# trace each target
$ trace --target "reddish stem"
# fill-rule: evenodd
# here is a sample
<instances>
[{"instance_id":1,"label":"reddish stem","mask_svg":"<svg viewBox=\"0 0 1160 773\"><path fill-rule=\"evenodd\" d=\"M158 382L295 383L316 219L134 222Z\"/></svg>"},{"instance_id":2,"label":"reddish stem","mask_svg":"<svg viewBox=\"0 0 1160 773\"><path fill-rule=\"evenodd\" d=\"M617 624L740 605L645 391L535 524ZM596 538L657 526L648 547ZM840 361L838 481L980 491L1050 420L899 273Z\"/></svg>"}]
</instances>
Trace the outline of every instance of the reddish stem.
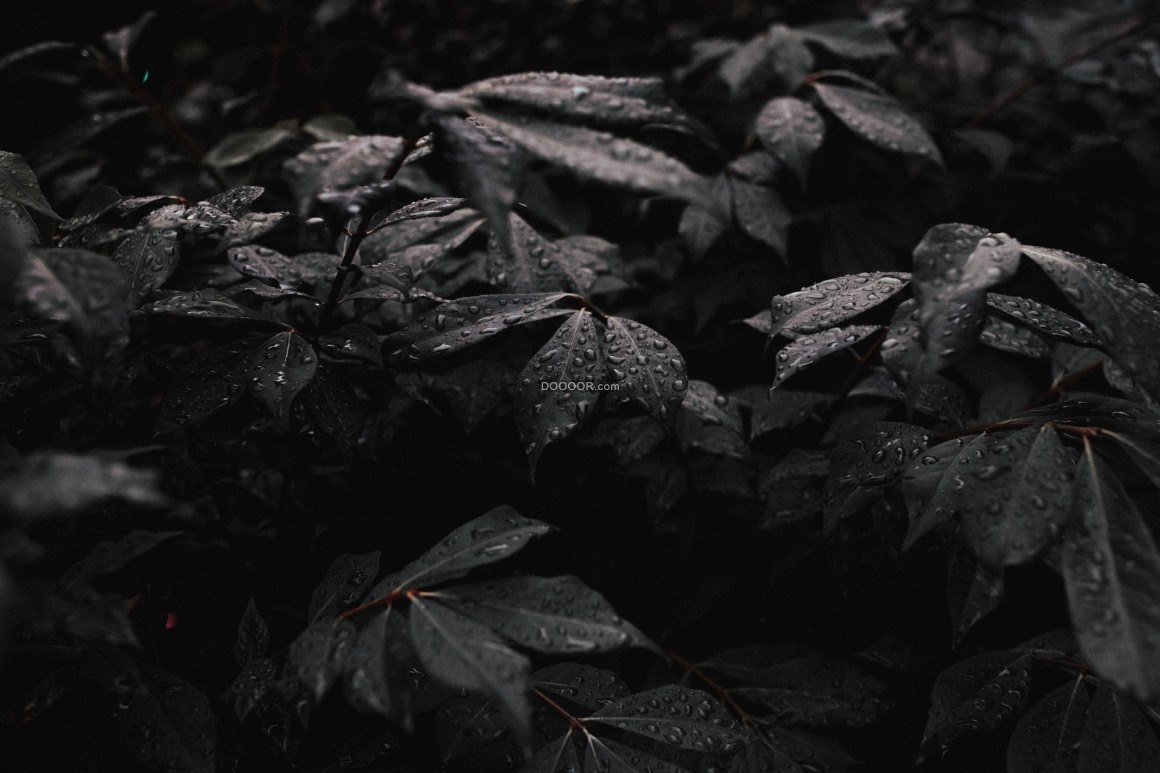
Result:
<instances>
[{"instance_id":1,"label":"reddish stem","mask_svg":"<svg viewBox=\"0 0 1160 773\"><path fill-rule=\"evenodd\" d=\"M689 675L695 676L745 724L750 725L756 725L761 724L760 720L745 710L731 695L729 690L718 683L704 672L695 664L670 650L665 653Z\"/></svg>"},{"instance_id":2,"label":"reddish stem","mask_svg":"<svg viewBox=\"0 0 1160 773\"><path fill-rule=\"evenodd\" d=\"M553 699L538 688L533 688L534 694L543 701L551 708L567 720L573 729L577 730L584 731L585 727L582 720L572 714L561 706Z\"/></svg>"}]
</instances>

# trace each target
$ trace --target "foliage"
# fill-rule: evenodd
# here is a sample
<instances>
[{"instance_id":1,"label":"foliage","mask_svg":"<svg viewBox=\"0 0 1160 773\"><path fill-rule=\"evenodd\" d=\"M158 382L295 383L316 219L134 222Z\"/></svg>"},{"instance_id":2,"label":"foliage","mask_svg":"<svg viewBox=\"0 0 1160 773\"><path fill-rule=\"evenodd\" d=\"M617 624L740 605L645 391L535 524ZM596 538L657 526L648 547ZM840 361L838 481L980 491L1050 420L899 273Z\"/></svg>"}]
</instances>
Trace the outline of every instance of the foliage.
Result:
<instances>
[{"instance_id":1,"label":"foliage","mask_svg":"<svg viewBox=\"0 0 1160 773\"><path fill-rule=\"evenodd\" d=\"M0 88L15 105L34 93L54 106L5 139L0 158L0 669L6 769L581 771L1093 770L1152 771L1160 764L1160 558L1156 504L1160 499L1160 301L1139 245L1155 245L1157 32L1151 6L926 3L824 4L692 13L657 4L545 3L523 16L504 2L473 4L459 29L414 0L397 4L333 1L199 12L186 30L161 11L78 42L28 40L0 59ZM268 14L278 37L232 56L205 41L250 12ZM536 43L509 58L479 37L482 17L500 41L547 29L563 54ZM603 70L593 65L579 21L610 31ZM1069 28L1080 48L1054 52L1041 28ZM1123 189L1093 203L1091 185L1118 176Z\"/></svg>"}]
</instances>

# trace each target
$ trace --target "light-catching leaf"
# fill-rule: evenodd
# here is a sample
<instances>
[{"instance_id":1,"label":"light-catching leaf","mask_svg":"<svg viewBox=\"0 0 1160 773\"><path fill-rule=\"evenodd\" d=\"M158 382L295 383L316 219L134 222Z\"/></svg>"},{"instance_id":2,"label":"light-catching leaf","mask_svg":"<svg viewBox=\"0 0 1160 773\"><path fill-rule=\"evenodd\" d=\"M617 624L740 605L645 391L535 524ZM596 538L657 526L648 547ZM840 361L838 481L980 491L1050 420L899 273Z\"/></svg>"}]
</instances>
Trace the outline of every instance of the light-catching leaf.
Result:
<instances>
[{"instance_id":1,"label":"light-catching leaf","mask_svg":"<svg viewBox=\"0 0 1160 773\"><path fill-rule=\"evenodd\" d=\"M504 135L536 156L569 169L579 176L642 192L663 194L695 202L705 202L708 197L708 181L688 168L678 160L642 143L598 130L529 119L516 119L495 113L481 113L485 126Z\"/></svg>"},{"instance_id":2,"label":"light-catching leaf","mask_svg":"<svg viewBox=\"0 0 1160 773\"><path fill-rule=\"evenodd\" d=\"M901 272L874 272L842 276L821 282L785 296L775 296L771 302L770 338L781 335L793 338L831 328L881 304L908 285L911 275Z\"/></svg>"},{"instance_id":3,"label":"light-catching leaf","mask_svg":"<svg viewBox=\"0 0 1160 773\"><path fill-rule=\"evenodd\" d=\"M1032 773L1036 771L1050 771L1054 773L1075 769L1081 746L1081 739L1091 700L1084 678L1080 676L1052 691L1029 709L1016 726L1007 751L1007 765L1010 773Z\"/></svg>"},{"instance_id":4,"label":"light-catching leaf","mask_svg":"<svg viewBox=\"0 0 1160 773\"><path fill-rule=\"evenodd\" d=\"M853 132L870 143L888 151L927 158L938 166L943 166L942 154L923 126L894 98L867 81L857 78L866 88L858 88L814 80L812 86L826 108ZM849 78L844 71L840 77Z\"/></svg>"},{"instance_id":5,"label":"light-catching leaf","mask_svg":"<svg viewBox=\"0 0 1160 773\"><path fill-rule=\"evenodd\" d=\"M518 295L488 295L463 298L448 302L418 316L403 329L387 337L384 345L393 352L392 357L406 355L409 360L416 361L424 357L446 354L465 348L513 326L543 318L537 314L569 294L557 292L553 293ZM573 313L560 309L559 314Z\"/></svg>"},{"instance_id":6,"label":"light-catching leaf","mask_svg":"<svg viewBox=\"0 0 1160 773\"><path fill-rule=\"evenodd\" d=\"M465 524L449 534L435 547L402 569L384 578L374 586L370 594L372 598L382 598L393 592L428 587L462 576L475 567L482 566L507 558L525 547L530 539L547 533L554 528L545 523L524 517L508 506L500 506Z\"/></svg>"},{"instance_id":7,"label":"light-catching leaf","mask_svg":"<svg viewBox=\"0 0 1160 773\"><path fill-rule=\"evenodd\" d=\"M1160 340L1160 299L1147 285L1138 284L1109 266L1065 251L1041 247L1022 246L1023 253L1036 263L1080 312L1102 342L1103 346L1138 383L1154 397L1160 397L1160 359L1154 356L1155 341Z\"/></svg>"},{"instance_id":8,"label":"light-catching leaf","mask_svg":"<svg viewBox=\"0 0 1160 773\"><path fill-rule=\"evenodd\" d=\"M600 393L601 347L592 313L582 309L569 317L543 347L530 359L518 378L515 406L516 421L533 476L539 457L547 446L573 434L579 426L592 416Z\"/></svg>"},{"instance_id":9,"label":"light-catching leaf","mask_svg":"<svg viewBox=\"0 0 1160 773\"><path fill-rule=\"evenodd\" d=\"M176 268L179 257L179 232L174 229L162 229L142 228L130 235L112 255L112 259L126 274L129 284L129 301L135 308L149 293L163 285Z\"/></svg>"},{"instance_id":10,"label":"light-catching leaf","mask_svg":"<svg viewBox=\"0 0 1160 773\"><path fill-rule=\"evenodd\" d=\"M777 388L789 378L827 356L855 345L880 331L882 327L875 325L852 325L841 328L831 328L815 334L804 335L791 342L778 351L776 357L776 372L773 388Z\"/></svg>"},{"instance_id":11,"label":"light-catching leaf","mask_svg":"<svg viewBox=\"0 0 1160 773\"><path fill-rule=\"evenodd\" d=\"M531 694L530 663L528 659L508 647L487 627L460 613L439 604L417 598L412 600L410 619L410 632L419 660L431 676L451 687L476 691L496 700L503 707L518 737L526 744L531 734L531 708L529 699Z\"/></svg>"},{"instance_id":12,"label":"light-catching leaf","mask_svg":"<svg viewBox=\"0 0 1160 773\"><path fill-rule=\"evenodd\" d=\"M780 97L771 100L763 107L756 119L754 131L766 150L792 170L799 180L803 182L807 179L810 161L815 151L821 146L824 139L825 124L820 114L810 105L793 97Z\"/></svg>"},{"instance_id":13,"label":"light-catching leaf","mask_svg":"<svg viewBox=\"0 0 1160 773\"><path fill-rule=\"evenodd\" d=\"M282 173L295 195L299 213L305 215L311 211L316 195L322 192L348 189L378 181L404 149L404 142L398 137L375 135L365 135L342 140L316 143L283 164Z\"/></svg>"},{"instance_id":14,"label":"light-catching leaf","mask_svg":"<svg viewBox=\"0 0 1160 773\"><path fill-rule=\"evenodd\" d=\"M457 586L427 594L426 598L430 598L476 620L507 640L521 647L547 653L560 654L605 652L632 645L656 648L641 632L618 616L610 604L599 594L572 576L546 578L521 576L500 580Z\"/></svg>"},{"instance_id":15,"label":"light-catching leaf","mask_svg":"<svg viewBox=\"0 0 1160 773\"><path fill-rule=\"evenodd\" d=\"M676 408L684 398L688 388L685 363L679 351L665 338L654 330L636 321L610 316L604 322L606 330L603 341L603 349L607 382L619 384L619 388L612 394L622 401L633 401L646 407L651 414L662 421L667 421L673 417Z\"/></svg>"},{"instance_id":16,"label":"light-catching leaf","mask_svg":"<svg viewBox=\"0 0 1160 773\"><path fill-rule=\"evenodd\" d=\"M961 448L951 440L949 445L953 455L932 449L922 456L918 466L911 470L911 481L919 474L929 476L924 467L937 471L938 482L924 509L945 517L959 516L967 541L982 563L993 570L1029 561L1055 542L1070 517L1071 489L1074 476L1071 461L1056 431L1046 424L1008 432L980 435ZM915 515L921 521L938 520L924 511ZM936 460L927 466L926 459Z\"/></svg>"}]
</instances>

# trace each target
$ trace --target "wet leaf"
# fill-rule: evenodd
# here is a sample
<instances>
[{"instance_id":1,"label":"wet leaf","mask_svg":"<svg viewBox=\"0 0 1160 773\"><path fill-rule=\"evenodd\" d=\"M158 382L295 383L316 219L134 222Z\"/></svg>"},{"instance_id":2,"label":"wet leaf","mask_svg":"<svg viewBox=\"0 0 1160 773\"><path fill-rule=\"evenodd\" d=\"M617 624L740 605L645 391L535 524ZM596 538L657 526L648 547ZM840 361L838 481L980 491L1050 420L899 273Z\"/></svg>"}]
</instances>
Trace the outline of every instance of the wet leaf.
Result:
<instances>
[{"instance_id":1,"label":"wet leaf","mask_svg":"<svg viewBox=\"0 0 1160 773\"><path fill-rule=\"evenodd\" d=\"M546 238L539 234L521 217L513 213L510 217L509 226L506 237L493 234L488 246L487 269L489 279L502 289L513 292L550 292L564 290L586 293L596 280L591 253Z\"/></svg>"},{"instance_id":2,"label":"wet leaf","mask_svg":"<svg viewBox=\"0 0 1160 773\"><path fill-rule=\"evenodd\" d=\"M619 384L615 397L622 401L633 401L646 407L651 414L662 421L669 420L684 397L688 387L685 363L679 352L668 340L652 329L636 321L610 316L604 322L606 330L603 341L606 382Z\"/></svg>"},{"instance_id":3,"label":"wet leaf","mask_svg":"<svg viewBox=\"0 0 1160 773\"><path fill-rule=\"evenodd\" d=\"M297 134L291 125L280 123L272 127L244 129L227 135L206 153L204 159L205 163L220 169L226 169L243 165L271 152L297 139Z\"/></svg>"},{"instance_id":4,"label":"wet leaf","mask_svg":"<svg viewBox=\"0 0 1160 773\"><path fill-rule=\"evenodd\" d=\"M286 331L274 335L264 343L260 349L250 353L245 365L253 374L248 383L249 392L258 400L283 427L288 427L290 407L297 394L311 382L318 368L317 357L312 346L305 338L293 331Z\"/></svg>"},{"instance_id":5,"label":"wet leaf","mask_svg":"<svg viewBox=\"0 0 1160 773\"><path fill-rule=\"evenodd\" d=\"M979 435L961 448L952 440L953 457L932 449L921 457L913 473L931 475L921 468L937 466L941 471L938 484L924 507L941 515L960 518L967 541L982 563L993 570L1030 561L1056 541L1070 517L1071 489L1074 476L1070 459L1056 431L1044 425L1013 431ZM917 516L922 521L935 520L939 517L923 513ZM936 460L927 466L926 459Z\"/></svg>"},{"instance_id":6,"label":"wet leaf","mask_svg":"<svg viewBox=\"0 0 1160 773\"><path fill-rule=\"evenodd\" d=\"M911 116L898 101L869 82L858 79L859 83L871 88L856 88L816 80L811 84L824 106L854 133L872 144L888 151L924 157L941 167L943 163L940 151L921 123Z\"/></svg>"},{"instance_id":7,"label":"wet leaf","mask_svg":"<svg viewBox=\"0 0 1160 773\"><path fill-rule=\"evenodd\" d=\"M373 551L365 554L342 554L332 562L322 582L313 590L307 612L308 617L312 622L324 618L333 617L342 611L358 604L366 595L379 570L380 551Z\"/></svg>"},{"instance_id":8,"label":"wet leaf","mask_svg":"<svg viewBox=\"0 0 1160 773\"><path fill-rule=\"evenodd\" d=\"M676 159L639 142L594 129L533 120L516 120L499 114L481 113L485 126L507 137L533 155L566 168L581 177L642 192L662 194L694 202L702 202L708 199L708 182Z\"/></svg>"},{"instance_id":9,"label":"wet leaf","mask_svg":"<svg viewBox=\"0 0 1160 773\"><path fill-rule=\"evenodd\" d=\"M732 696L764 706L781 722L824 727L837 725L863 727L875 721L890 706L883 698L887 685L855 665L818 652L792 647L755 645L720 653L699 664L699 668L728 679Z\"/></svg>"},{"instance_id":10,"label":"wet leaf","mask_svg":"<svg viewBox=\"0 0 1160 773\"><path fill-rule=\"evenodd\" d=\"M449 686L478 692L496 700L504 709L516 733L526 743L531 735L531 708L529 699L531 693L530 664L527 658L509 648L485 626L455 611L439 604L417 598L412 600L410 631L420 661L431 676Z\"/></svg>"},{"instance_id":11,"label":"wet leaf","mask_svg":"<svg viewBox=\"0 0 1160 773\"><path fill-rule=\"evenodd\" d=\"M995 729L1012 720L1026 705L1031 685L1032 655L1022 649L982 654L963 661L943 671L939 676L932 691L930 712L923 738L923 750L946 750L961 739L964 734Z\"/></svg>"},{"instance_id":12,"label":"wet leaf","mask_svg":"<svg viewBox=\"0 0 1160 773\"><path fill-rule=\"evenodd\" d=\"M344 671L357 637L357 631L353 623L347 620L332 618L320 620L312 624L290 644L284 669L287 674L295 679L302 685L308 705L299 709L300 716L318 703Z\"/></svg>"},{"instance_id":13,"label":"wet leaf","mask_svg":"<svg viewBox=\"0 0 1160 773\"><path fill-rule=\"evenodd\" d=\"M804 335L792 341L777 352L776 358L776 373L773 388L776 389L792 376L827 356L855 345L880 331L882 327L875 325L852 325L842 328L831 328L816 334Z\"/></svg>"},{"instance_id":14,"label":"wet leaf","mask_svg":"<svg viewBox=\"0 0 1160 773\"><path fill-rule=\"evenodd\" d=\"M258 611L252 596L248 603L238 626L234 647L234 657L240 666L244 666L249 663L265 657L269 643L269 630L267 624Z\"/></svg>"},{"instance_id":15,"label":"wet leaf","mask_svg":"<svg viewBox=\"0 0 1160 773\"><path fill-rule=\"evenodd\" d=\"M465 524L452 532L436 546L401 570L386 577L374 586L370 594L371 598L382 598L393 592L428 587L463 576L472 569L502 560L524 548L530 539L547 533L553 529L547 524L521 516L509 506L500 506Z\"/></svg>"},{"instance_id":16,"label":"wet leaf","mask_svg":"<svg viewBox=\"0 0 1160 773\"><path fill-rule=\"evenodd\" d=\"M215 769L217 734L216 718L205 695L195 688L172 674L150 668L142 671L139 679L133 679L134 685L119 697L114 717L122 742L139 764L150 770L174 769L196 773L212 773Z\"/></svg>"},{"instance_id":17,"label":"wet leaf","mask_svg":"<svg viewBox=\"0 0 1160 773\"><path fill-rule=\"evenodd\" d=\"M290 406L294 398L312 380L317 368L316 358L308 342L294 331L284 331L271 336L258 336L227 344L197 358L176 375L162 406L161 423L163 427L182 426L201 421L213 413L235 402L248 392L261 403L284 425L288 422Z\"/></svg>"},{"instance_id":18,"label":"wet leaf","mask_svg":"<svg viewBox=\"0 0 1160 773\"><path fill-rule=\"evenodd\" d=\"M899 50L882 30L868 22L857 19L836 19L798 27L798 33L807 41L819 45L843 58L856 60L885 58L897 55Z\"/></svg>"},{"instance_id":19,"label":"wet leaf","mask_svg":"<svg viewBox=\"0 0 1160 773\"><path fill-rule=\"evenodd\" d=\"M1154 602L1153 589L1160 584L1160 556L1146 524L1113 472L1092 451L1089 444L1079 462L1074 493L1074 514L1062 542L1062 567L1073 625L1084 656L1104 679L1146 703L1160 695L1160 610Z\"/></svg>"},{"instance_id":20,"label":"wet leaf","mask_svg":"<svg viewBox=\"0 0 1160 773\"><path fill-rule=\"evenodd\" d=\"M988 306L1016 322L1050 338L1080 346L1099 346L1099 340L1087 325L1054 308L1029 299L995 293L987 293Z\"/></svg>"},{"instance_id":21,"label":"wet leaf","mask_svg":"<svg viewBox=\"0 0 1160 773\"><path fill-rule=\"evenodd\" d=\"M410 361L457 351L511 327L541 318L536 314L566 296L567 292L518 295L487 295L464 298L448 302L418 316L403 329L387 337L384 345L388 351L393 351L392 359L405 354ZM561 314L573 312L560 310Z\"/></svg>"},{"instance_id":22,"label":"wet leaf","mask_svg":"<svg viewBox=\"0 0 1160 773\"><path fill-rule=\"evenodd\" d=\"M719 75L728 86L733 99L741 99L768 94L772 92L788 92L796 89L813 67L813 56L799 33L781 24L774 24L766 31L743 44L723 59L719 67Z\"/></svg>"},{"instance_id":23,"label":"wet leaf","mask_svg":"<svg viewBox=\"0 0 1160 773\"><path fill-rule=\"evenodd\" d=\"M207 203L235 218L240 218L249 212L254 202L265 192L265 188L258 186L239 186L216 194L207 199Z\"/></svg>"},{"instance_id":24,"label":"wet leaf","mask_svg":"<svg viewBox=\"0 0 1160 773\"><path fill-rule=\"evenodd\" d=\"M655 647L640 631L620 618L604 598L573 576L547 578L522 576L501 580L456 586L431 593L427 597L472 618L514 644L540 652L559 654L604 652L628 646Z\"/></svg>"},{"instance_id":25,"label":"wet leaf","mask_svg":"<svg viewBox=\"0 0 1160 773\"><path fill-rule=\"evenodd\" d=\"M728 180L732 191L733 217L737 224L744 233L770 247L783 257L786 253L786 242L791 216L784 203L772 187L760 186L735 177Z\"/></svg>"},{"instance_id":26,"label":"wet leaf","mask_svg":"<svg viewBox=\"0 0 1160 773\"><path fill-rule=\"evenodd\" d=\"M45 198L34 173L22 157L16 154L0 150L0 197L32 212L58 222L63 219L54 211Z\"/></svg>"},{"instance_id":27,"label":"wet leaf","mask_svg":"<svg viewBox=\"0 0 1160 773\"><path fill-rule=\"evenodd\" d=\"M134 530L119 539L100 541L81 559L71 566L61 578L60 583L64 585L89 582L94 577L117 572L131 561L148 553L162 543L182 534L180 531L156 531ZM151 493L157 497L154 504L165 504L167 500L157 490ZM151 473L146 478L155 478L154 471L139 471ZM106 480L104 485L115 485L115 481ZM116 477L116 471L112 469L110 477ZM97 468L90 472L100 472Z\"/></svg>"},{"instance_id":28,"label":"wet leaf","mask_svg":"<svg viewBox=\"0 0 1160 773\"><path fill-rule=\"evenodd\" d=\"M413 685L408 670L416 659L410 640L408 621L398 610L388 609L373 618L362 627L345 663L344 688L348 702L357 710L375 713L392 720L409 721Z\"/></svg>"},{"instance_id":29,"label":"wet leaf","mask_svg":"<svg viewBox=\"0 0 1160 773\"><path fill-rule=\"evenodd\" d=\"M1153 725L1133 701L1105 685L1100 685L1092 699L1079 743L1078 770L1084 773L1103 771L1133 773L1153 770L1160 762L1160 743Z\"/></svg>"},{"instance_id":30,"label":"wet leaf","mask_svg":"<svg viewBox=\"0 0 1160 773\"><path fill-rule=\"evenodd\" d=\"M614 672L572 662L565 662L541 669L533 674L533 684L537 690L547 693L557 700L566 702L581 708L594 711L631 694L631 690Z\"/></svg>"},{"instance_id":31,"label":"wet leaf","mask_svg":"<svg viewBox=\"0 0 1160 773\"><path fill-rule=\"evenodd\" d=\"M1153 356L1153 347L1160 334L1160 298L1146 285L1136 283L1111 267L1068 252L1048 248L1023 246L1022 251L1042 269L1048 277L1080 312L1099 338L1103 346L1132 377L1154 397L1160 396L1160 359Z\"/></svg>"},{"instance_id":32,"label":"wet leaf","mask_svg":"<svg viewBox=\"0 0 1160 773\"><path fill-rule=\"evenodd\" d=\"M852 515L884 495L884 487L899 480L910 466L927 448L931 434L922 427L899 422L876 422L860 429L836 447L831 457L830 472L824 491L824 531L829 534L842 519Z\"/></svg>"},{"instance_id":33,"label":"wet leaf","mask_svg":"<svg viewBox=\"0 0 1160 773\"><path fill-rule=\"evenodd\" d=\"M683 210L678 229L679 234L688 246L694 257L699 258L703 255L730 229L730 215L733 206L730 181L725 175L718 175L713 179L709 193L709 201L701 204L690 204Z\"/></svg>"},{"instance_id":34,"label":"wet leaf","mask_svg":"<svg viewBox=\"0 0 1160 773\"><path fill-rule=\"evenodd\" d=\"M1080 676L1052 691L1029 709L1016 726L1007 751L1007 766L1010 773L1032 773L1037 770L1051 773L1063 773L1076 770L1082 735L1091 702L1090 695L1084 679Z\"/></svg>"},{"instance_id":35,"label":"wet leaf","mask_svg":"<svg viewBox=\"0 0 1160 773\"><path fill-rule=\"evenodd\" d=\"M519 376L515 404L516 422L533 477L540 456L548 445L568 437L592 416L600 393L598 384L601 364L600 345L593 317L587 310L580 310L567 319L548 342L533 356Z\"/></svg>"},{"instance_id":36,"label":"wet leaf","mask_svg":"<svg viewBox=\"0 0 1160 773\"><path fill-rule=\"evenodd\" d=\"M477 100L488 109L517 109L561 122L613 129L630 129L648 126L695 126L693 119L676 109L666 94L663 81L659 78L612 78L551 72L532 72L497 77L477 82L458 90L459 95Z\"/></svg>"},{"instance_id":37,"label":"wet leaf","mask_svg":"<svg viewBox=\"0 0 1160 773\"><path fill-rule=\"evenodd\" d=\"M129 302L134 307L139 306L142 299L163 285L176 268L179 258L179 232L174 229L156 229L146 228L135 231L113 252L112 259L125 273L129 284Z\"/></svg>"},{"instance_id":38,"label":"wet leaf","mask_svg":"<svg viewBox=\"0 0 1160 773\"><path fill-rule=\"evenodd\" d=\"M321 192L347 189L379 181L404 147L401 138L381 135L365 135L342 140L316 143L286 162L282 168L282 175L294 193L299 213L305 215L311 211L315 197Z\"/></svg>"},{"instance_id":39,"label":"wet leaf","mask_svg":"<svg viewBox=\"0 0 1160 773\"><path fill-rule=\"evenodd\" d=\"M346 379L334 375L326 364L320 364L315 377L301 393L301 400L313 427L332 440L347 461L353 458L365 417L363 408L356 394Z\"/></svg>"},{"instance_id":40,"label":"wet leaf","mask_svg":"<svg viewBox=\"0 0 1160 773\"><path fill-rule=\"evenodd\" d=\"M175 292L140 307L134 314L163 315L215 320L228 320L251 319L257 321L269 321L253 316L251 311L240 306L214 288L208 288L200 290Z\"/></svg>"},{"instance_id":41,"label":"wet leaf","mask_svg":"<svg viewBox=\"0 0 1160 773\"><path fill-rule=\"evenodd\" d=\"M508 235L508 217L522 182L526 161L524 150L501 134L490 130L471 119L464 119L457 116L443 115L435 119L434 134L436 143L453 169L460 189L477 210L484 214L495 234L506 243Z\"/></svg>"},{"instance_id":42,"label":"wet leaf","mask_svg":"<svg viewBox=\"0 0 1160 773\"><path fill-rule=\"evenodd\" d=\"M814 152L821 146L824 139L825 125L821 116L812 106L793 97L780 97L768 101L757 116L754 131L766 150L792 170L800 182L807 180L810 161Z\"/></svg>"},{"instance_id":43,"label":"wet leaf","mask_svg":"<svg viewBox=\"0 0 1160 773\"><path fill-rule=\"evenodd\" d=\"M817 333L846 321L881 304L908 285L911 275L901 272L874 272L843 276L824 281L785 296L775 296L771 303L770 338L780 335L792 338L811 333Z\"/></svg>"},{"instance_id":44,"label":"wet leaf","mask_svg":"<svg viewBox=\"0 0 1160 773\"><path fill-rule=\"evenodd\" d=\"M685 750L716 755L724 755L734 752L750 739L747 730L719 703L705 692L676 685L667 685L626 697L603 708L586 718L585 722L609 726L633 736L638 736L656 743Z\"/></svg>"}]
</instances>

